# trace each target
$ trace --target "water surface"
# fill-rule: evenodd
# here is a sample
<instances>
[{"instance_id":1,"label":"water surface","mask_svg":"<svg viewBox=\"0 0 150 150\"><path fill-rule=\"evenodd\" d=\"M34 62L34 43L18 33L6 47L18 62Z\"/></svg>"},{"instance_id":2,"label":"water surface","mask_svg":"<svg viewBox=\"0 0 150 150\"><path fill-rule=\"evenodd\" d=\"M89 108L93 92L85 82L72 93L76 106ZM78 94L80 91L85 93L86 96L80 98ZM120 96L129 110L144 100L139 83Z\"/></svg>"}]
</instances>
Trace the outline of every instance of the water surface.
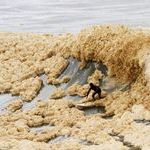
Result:
<instances>
[{"instance_id":1,"label":"water surface","mask_svg":"<svg viewBox=\"0 0 150 150\"><path fill-rule=\"evenodd\" d=\"M101 24L107 24L111 23L116 24L116 23L125 24L132 26L137 26L150 27L150 0L82 0L84 1L78 0L0 0L0 31L25 32L49 32L53 33L76 32L85 27L90 25Z\"/></svg>"}]
</instances>

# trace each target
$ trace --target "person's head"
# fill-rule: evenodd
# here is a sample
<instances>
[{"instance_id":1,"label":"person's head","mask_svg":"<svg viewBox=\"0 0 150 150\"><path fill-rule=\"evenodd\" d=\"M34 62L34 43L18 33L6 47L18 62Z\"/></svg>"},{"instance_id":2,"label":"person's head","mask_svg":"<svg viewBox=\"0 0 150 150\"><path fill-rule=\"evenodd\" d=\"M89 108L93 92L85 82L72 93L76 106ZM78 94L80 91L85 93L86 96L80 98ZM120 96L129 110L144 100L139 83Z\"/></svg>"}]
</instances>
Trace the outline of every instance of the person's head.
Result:
<instances>
[{"instance_id":1,"label":"person's head","mask_svg":"<svg viewBox=\"0 0 150 150\"><path fill-rule=\"evenodd\" d=\"M94 84L92 83L90 83L90 87L94 86Z\"/></svg>"}]
</instances>

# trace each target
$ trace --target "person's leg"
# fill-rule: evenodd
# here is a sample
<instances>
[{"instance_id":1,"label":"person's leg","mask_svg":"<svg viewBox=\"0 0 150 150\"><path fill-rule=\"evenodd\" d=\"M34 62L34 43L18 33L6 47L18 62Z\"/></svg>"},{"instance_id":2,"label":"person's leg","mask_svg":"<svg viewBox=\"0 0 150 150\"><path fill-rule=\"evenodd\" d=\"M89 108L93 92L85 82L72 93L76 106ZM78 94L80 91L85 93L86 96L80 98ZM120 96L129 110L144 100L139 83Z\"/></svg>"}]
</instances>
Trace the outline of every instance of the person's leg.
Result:
<instances>
[{"instance_id":1,"label":"person's leg","mask_svg":"<svg viewBox=\"0 0 150 150\"><path fill-rule=\"evenodd\" d=\"M95 91L92 95L92 96L95 101L95 97L96 93Z\"/></svg>"},{"instance_id":2,"label":"person's leg","mask_svg":"<svg viewBox=\"0 0 150 150\"><path fill-rule=\"evenodd\" d=\"M99 99L101 99L101 92L99 92L98 95L99 95Z\"/></svg>"}]
</instances>

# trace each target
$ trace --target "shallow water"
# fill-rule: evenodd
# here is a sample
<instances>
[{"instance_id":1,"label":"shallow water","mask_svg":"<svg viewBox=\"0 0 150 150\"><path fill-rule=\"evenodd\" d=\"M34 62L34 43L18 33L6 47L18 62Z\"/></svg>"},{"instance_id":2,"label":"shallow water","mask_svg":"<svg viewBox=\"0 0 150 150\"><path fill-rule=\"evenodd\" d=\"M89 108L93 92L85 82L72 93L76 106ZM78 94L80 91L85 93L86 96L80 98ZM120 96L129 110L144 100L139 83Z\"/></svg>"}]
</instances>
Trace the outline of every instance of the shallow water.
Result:
<instances>
[{"instance_id":1,"label":"shallow water","mask_svg":"<svg viewBox=\"0 0 150 150\"><path fill-rule=\"evenodd\" d=\"M95 24L105 24L114 23L127 24L131 26L139 26L150 27L150 1L148 0L107 0L83 0L85 1L77 0L21 0L0 0L0 31L10 31L17 32L15 31L24 32L48 32L55 33L74 32L78 32L82 28Z\"/></svg>"}]
</instances>

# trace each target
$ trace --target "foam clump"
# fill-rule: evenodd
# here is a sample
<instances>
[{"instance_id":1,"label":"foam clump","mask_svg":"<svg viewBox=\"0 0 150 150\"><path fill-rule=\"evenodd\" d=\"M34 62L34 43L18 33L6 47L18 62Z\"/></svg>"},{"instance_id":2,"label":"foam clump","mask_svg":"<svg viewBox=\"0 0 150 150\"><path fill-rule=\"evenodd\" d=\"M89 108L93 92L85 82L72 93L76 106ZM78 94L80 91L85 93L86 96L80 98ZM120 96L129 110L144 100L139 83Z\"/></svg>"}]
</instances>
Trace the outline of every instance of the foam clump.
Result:
<instances>
[{"instance_id":1,"label":"foam clump","mask_svg":"<svg viewBox=\"0 0 150 150\"><path fill-rule=\"evenodd\" d=\"M15 111L21 109L23 105L23 101L21 100L16 100L8 104L7 109L14 112Z\"/></svg>"}]
</instances>

